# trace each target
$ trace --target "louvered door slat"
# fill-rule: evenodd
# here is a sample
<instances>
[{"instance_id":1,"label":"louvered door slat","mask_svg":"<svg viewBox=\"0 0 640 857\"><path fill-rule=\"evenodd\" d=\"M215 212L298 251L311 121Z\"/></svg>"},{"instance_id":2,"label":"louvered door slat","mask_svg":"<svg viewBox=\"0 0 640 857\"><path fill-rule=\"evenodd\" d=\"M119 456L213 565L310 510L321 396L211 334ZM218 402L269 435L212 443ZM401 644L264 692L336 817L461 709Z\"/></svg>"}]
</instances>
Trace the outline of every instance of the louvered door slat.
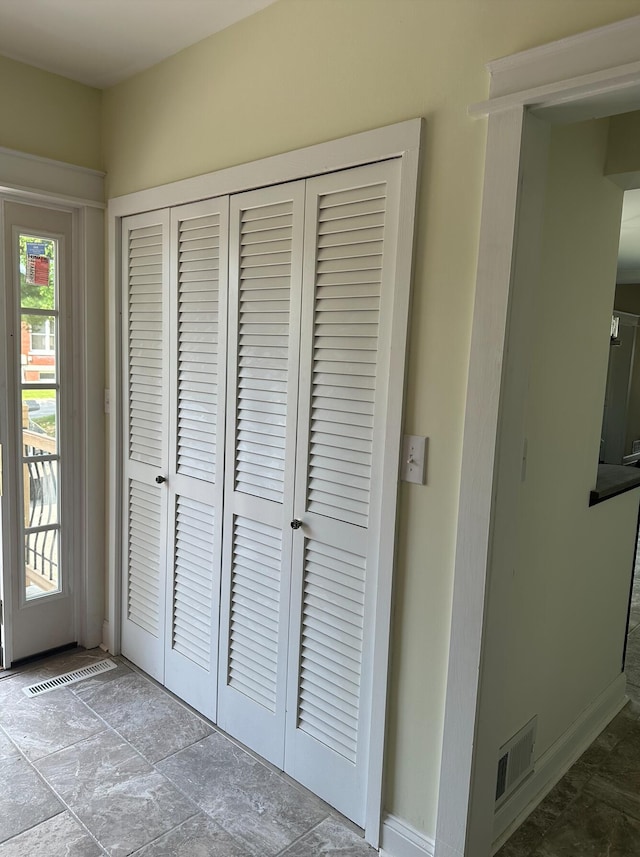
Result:
<instances>
[{"instance_id":1,"label":"louvered door slat","mask_svg":"<svg viewBox=\"0 0 640 857\"><path fill-rule=\"evenodd\" d=\"M357 718L358 711L357 707L351 704L346 700L339 699L335 696L329 701L326 693L327 685L309 683L302 686L300 693L301 698L310 710L313 709L324 713L332 718L341 719L345 714L347 718Z\"/></svg>"},{"instance_id":2,"label":"louvered door slat","mask_svg":"<svg viewBox=\"0 0 640 857\"><path fill-rule=\"evenodd\" d=\"M190 529L187 531L181 529L179 521L176 530L176 552L181 552L196 558L211 550L211 545L213 534L203 530L196 535L196 522L192 520ZM211 511L212 518L213 520L213 512Z\"/></svg>"},{"instance_id":3,"label":"louvered door slat","mask_svg":"<svg viewBox=\"0 0 640 857\"><path fill-rule=\"evenodd\" d=\"M208 601L204 606L199 600L199 595L200 587L204 588L210 585L209 580L205 577L198 580L192 572L188 584L177 582L175 586L175 591L180 594L180 598L184 604L192 613L196 619L203 620L210 616L210 604ZM197 584L198 589L194 589Z\"/></svg>"},{"instance_id":4,"label":"louvered door slat","mask_svg":"<svg viewBox=\"0 0 640 857\"><path fill-rule=\"evenodd\" d=\"M172 645L175 650L198 665L208 669L211 643L212 577L208 568L204 569L204 573L193 574L193 568L199 571L198 562L211 562L213 556L215 519L213 508L202 503L194 510L194 503L184 502L178 496L176 504L176 545L174 559L173 612ZM195 602L198 606L197 612L192 608Z\"/></svg>"},{"instance_id":5,"label":"louvered door slat","mask_svg":"<svg viewBox=\"0 0 640 857\"><path fill-rule=\"evenodd\" d=\"M127 618L157 638L160 631L160 596L162 584L159 571L159 558L162 550L161 537L161 508L159 492L152 493L132 480L129 484L128 518L129 524L129 554L127 584ZM142 527L147 535L144 551L138 547L140 541L136 536L138 527Z\"/></svg>"},{"instance_id":6,"label":"louvered door slat","mask_svg":"<svg viewBox=\"0 0 640 857\"><path fill-rule=\"evenodd\" d=\"M239 232L238 334L240 341L238 352L238 388L236 429L238 442L253 443L258 447L265 443L282 451L278 455L270 454L269 459L284 464L284 443L286 431L286 415L275 416L272 408L263 406L275 403L286 404L288 388L288 364L293 208L293 203L279 203L242 213ZM235 487L237 491L281 503L284 487L283 468L263 467L260 459L254 458L236 466ZM252 353L247 351L248 337L260 337L265 343L260 360L252 360ZM260 252L264 234L269 232L269 244Z\"/></svg>"},{"instance_id":7,"label":"louvered door slat","mask_svg":"<svg viewBox=\"0 0 640 857\"><path fill-rule=\"evenodd\" d=\"M349 665L357 673L357 660L354 654L354 644L357 648L357 639L350 635L338 635L332 629L330 634L325 624L315 623L309 619L305 628L305 644L308 649L316 651L336 663Z\"/></svg>"},{"instance_id":8,"label":"louvered door slat","mask_svg":"<svg viewBox=\"0 0 640 857\"><path fill-rule=\"evenodd\" d=\"M215 410L218 376L218 344L211 335L218 332L219 290L220 214L178 220L177 251L178 258L177 291L178 304L177 345L177 417L178 421L177 442L177 472L212 483L215 478L216 439ZM187 431L184 422L194 412L198 414L208 413L213 419L200 422ZM191 373L198 369L202 377L197 388L191 382ZM206 269L206 279L202 272Z\"/></svg>"},{"instance_id":9,"label":"louvered door slat","mask_svg":"<svg viewBox=\"0 0 640 857\"><path fill-rule=\"evenodd\" d=\"M132 567L135 567L135 573L129 577L129 601L130 607L129 618L156 635L158 630L158 606L157 602L158 588L158 581L153 569L150 568L132 551ZM141 622L139 616L145 616L145 621ZM148 623L149 617L152 621Z\"/></svg>"},{"instance_id":10,"label":"louvered door slat","mask_svg":"<svg viewBox=\"0 0 640 857\"><path fill-rule=\"evenodd\" d=\"M172 513L170 547L173 571L168 577L166 667L166 686L206 716L215 719L221 540L222 478L224 423L219 402L224 402L224 379L226 371L226 291L228 235L228 198L224 198L180 207L171 211L171 280L170 303L172 311L170 354L171 373L168 493Z\"/></svg>"},{"instance_id":11,"label":"louvered door slat","mask_svg":"<svg viewBox=\"0 0 640 857\"><path fill-rule=\"evenodd\" d=\"M389 377L393 255L397 222L396 166L383 163L308 180L306 197L298 446L295 515L303 524L294 537L294 583L291 596L293 629L289 659L289 686L285 770L360 824L364 823L371 715L372 657L372 632L375 610L378 545L385 524L381 519L381 462L385 457L385 423L390 419L385 407Z\"/></svg>"},{"instance_id":12,"label":"louvered door slat","mask_svg":"<svg viewBox=\"0 0 640 857\"><path fill-rule=\"evenodd\" d=\"M127 308L129 319L127 330L129 360L128 365L129 437L129 455L131 459L159 467L161 463L162 447L158 442L163 435L163 417L161 409L149 409L147 401L137 401L136 389L138 384L143 383L162 398L162 376L163 282L162 278L163 238L163 229L160 223L155 226L132 228L127 235L125 256L128 260ZM134 358L143 350L149 358L159 367L157 373ZM152 266L154 274L145 278L142 284L135 275L144 261L145 266ZM140 313L144 314L145 322L136 320Z\"/></svg>"},{"instance_id":13,"label":"louvered door slat","mask_svg":"<svg viewBox=\"0 0 640 857\"><path fill-rule=\"evenodd\" d=\"M363 526L368 524L370 471L360 475L361 483L357 493L340 478L338 461L343 460L345 448L354 448L353 440L357 439L356 449L370 455L373 438L371 428L359 425L360 407L350 408L350 404L363 401L372 403L375 392L375 363L377 347L368 351L367 374L347 372L343 360L331 360L331 355L324 353L322 336L345 341L337 347L342 351L351 351L354 338L362 331L377 341L381 274L381 265L371 266L370 258L382 259L382 234L378 243L373 245L362 233L371 225L372 216L376 218L376 226L382 227L384 223L384 187L377 186L379 213L370 215L370 189L363 190L361 203L355 199L354 191L347 191L349 202L344 202L339 193L319 198L318 235L323 236L329 223L335 235L342 229L345 249L348 261L340 266L335 259L330 273L325 272L322 261L316 260L316 294L314 306L314 346L311 393L312 397L310 427L312 442L323 442L323 454L314 455L310 463L307 500L310 510ZM335 289L331 296L325 296L318 290L323 286L347 286L367 282L366 295L339 297ZM318 399L337 399L343 403L333 430L326 409L318 405ZM362 244L366 244L366 255L357 255ZM336 458L331 450L336 447L340 450L340 458ZM349 217L339 216L348 209ZM345 445L343 437L350 438Z\"/></svg>"},{"instance_id":14,"label":"louvered door slat","mask_svg":"<svg viewBox=\"0 0 640 857\"><path fill-rule=\"evenodd\" d=\"M370 232L372 226L384 230L386 185L380 184L318 196L317 243L322 246L324 236L331 232L340 242L342 258L334 251L329 272L326 262L317 257L315 264L315 291L313 311L313 352L312 361L310 435L312 444L322 445L311 455L307 486L307 502L309 510L364 527L368 521L371 472L360 457L351 458L351 463L360 465L358 486L346 482L340 477L347 449L371 456L373 440L373 404L375 400L376 368L384 233L373 242ZM352 360L346 361L339 355L353 352L361 333L368 339L366 352L361 355L362 369L357 371ZM359 295L340 291L364 283L367 288ZM338 356L326 348L326 337L337 346ZM363 403L371 421L363 420ZM326 401L339 402L338 406L327 408ZM324 290L333 289L328 296Z\"/></svg>"},{"instance_id":15,"label":"louvered door slat","mask_svg":"<svg viewBox=\"0 0 640 857\"><path fill-rule=\"evenodd\" d=\"M166 561L166 492L155 483L156 475L165 472L167 449L167 352L168 330L168 212L154 212L124 219L122 225L123 293L122 297L123 339L124 470L123 525L124 532L122 649L124 654L159 681L163 680L163 665Z\"/></svg>"},{"instance_id":16,"label":"louvered door slat","mask_svg":"<svg viewBox=\"0 0 640 857\"><path fill-rule=\"evenodd\" d=\"M160 540L160 530L154 532L147 529L143 532L139 526L134 526L130 519L128 528L129 538L129 556L137 556L139 564L150 569L152 575L157 575L157 562L154 553Z\"/></svg>"},{"instance_id":17,"label":"louvered door slat","mask_svg":"<svg viewBox=\"0 0 640 857\"><path fill-rule=\"evenodd\" d=\"M226 652L220 658L218 724L278 766L283 764L289 591L291 568L291 527L295 458L304 185L294 183L233 196L230 203L229 316L229 351L231 358L227 402L227 452L229 467L226 475L221 625L221 640Z\"/></svg>"},{"instance_id":18,"label":"louvered door slat","mask_svg":"<svg viewBox=\"0 0 640 857\"><path fill-rule=\"evenodd\" d=\"M280 617L279 613L280 583L278 576L281 564L281 534L277 528L261 527L263 537L270 547L266 551L257 540L255 530L238 517L234 525L233 565L231 575L230 635L228 661L228 684L270 711L275 711L277 684L277 666L272 655L277 646ZM256 626L261 630L249 649L246 644L245 632ZM268 571L260 577L260 593L255 587L256 569L264 566ZM258 648L261 658L259 665L253 657L258 639L263 639L266 644ZM247 567L246 558L253 560Z\"/></svg>"}]
</instances>

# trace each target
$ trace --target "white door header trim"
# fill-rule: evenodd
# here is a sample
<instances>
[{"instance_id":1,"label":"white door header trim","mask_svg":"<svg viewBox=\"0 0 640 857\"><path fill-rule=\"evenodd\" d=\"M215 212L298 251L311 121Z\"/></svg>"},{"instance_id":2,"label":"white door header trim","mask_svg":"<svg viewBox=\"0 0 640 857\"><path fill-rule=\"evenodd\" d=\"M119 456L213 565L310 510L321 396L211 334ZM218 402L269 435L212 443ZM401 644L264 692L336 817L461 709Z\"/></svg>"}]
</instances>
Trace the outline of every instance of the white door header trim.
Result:
<instances>
[{"instance_id":1,"label":"white door header trim","mask_svg":"<svg viewBox=\"0 0 640 857\"><path fill-rule=\"evenodd\" d=\"M491 76L490 95L492 99L575 78L594 73L601 73L634 62L638 59L638 45L640 41L640 15L599 28L580 33L509 56L491 61L485 65Z\"/></svg>"},{"instance_id":2,"label":"white door header trim","mask_svg":"<svg viewBox=\"0 0 640 857\"><path fill-rule=\"evenodd\" d=\"M516 106L527 106L545 112L545 120L553 122L566 122L631 111L640 108L640 60L638 52L640 41L640 15L598 29L579 34L488 63L487 68L491 76L490 96L487 101L469 106L469 113L473 116L486 115ZM608 98L612 92L616 93L615 105Z\"/></svg>"},{"instance_id":3,"label":"white door header trim","mask_svg":"<svg viewBox=\"0 0 640 857\"><path fill-rule=\"evenodd\" d=\"M77 205L104 207L104 173L71 164L0 147L0 191L12 192L18 196L42 200L63 201Z\"/></svg>"},{"instance_id":4,"label":"white door header trim","mask_svg":"<svg viewBox=\"0 0 640 857\"><path fill-rule=\"evenodd\" d=\"M415 118L406 121L251 162L110 199L108 205L111 217L120 217L244 191L295 180L407 154L411 151L418 152L423 119Z\"/></svg>"}]
</instances>

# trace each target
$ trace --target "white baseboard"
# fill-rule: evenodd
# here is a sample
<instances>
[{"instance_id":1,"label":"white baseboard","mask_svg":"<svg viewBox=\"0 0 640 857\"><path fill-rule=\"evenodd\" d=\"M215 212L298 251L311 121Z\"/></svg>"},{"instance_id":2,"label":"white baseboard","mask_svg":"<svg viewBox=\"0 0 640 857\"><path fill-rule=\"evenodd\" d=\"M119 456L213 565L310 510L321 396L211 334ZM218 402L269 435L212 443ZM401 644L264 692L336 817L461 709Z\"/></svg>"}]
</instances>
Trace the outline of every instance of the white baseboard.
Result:
<instances>
[{"instance_id":1,"label":"white baseboard","mask_svg":"<svg viewBox=\"0 0 640 857\"><path fill-rule=\"evenodd\" d=\"M402 819L388 813L383 819L380 856L385 857L434 857L434 840L419 831Z\"/></svg>"},{"instance_id":2,"label":"white baseboard","mask_svg":"<svg viewBox=\"0 0 640 857\"><path fill-rule=\"evenodd\" d=\"M492 853L496 852L506 840L543 799L626 703L626 678L623 672L593 702L535 763L533 772L496 813L494 820Z\"/></svg>"}]
</instances>

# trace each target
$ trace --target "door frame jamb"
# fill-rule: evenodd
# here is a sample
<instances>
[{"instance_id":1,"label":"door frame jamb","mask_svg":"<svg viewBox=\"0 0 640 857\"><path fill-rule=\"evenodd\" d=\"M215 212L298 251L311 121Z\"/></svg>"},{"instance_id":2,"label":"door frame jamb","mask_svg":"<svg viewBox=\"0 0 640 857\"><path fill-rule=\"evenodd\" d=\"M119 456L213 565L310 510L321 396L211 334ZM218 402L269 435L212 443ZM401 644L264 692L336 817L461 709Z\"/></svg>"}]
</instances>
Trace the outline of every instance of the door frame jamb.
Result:
<instances>
[{"instance_id":1,"label":"door frame jamb","mask_svg":"<svg viewBox=\"0 0 640 857\"><path fill-rule=\"evenodd\" d=\"M104 528L99 499L103 482L104 416L102 406L103 350L92 336L92 353L88 354L86 330L101 331L104 271L104 253L103 244L104 174L99 171L0 147L0 200L64 210L72 214L72 237L73 243L71 298L75 308L72 332L74 357L81 357L75 372L75 405L81 421L77 434L79 453L73 479L81 479L83 487L74 503L74 516L80 522L74 528L72 551L79 573L74 592L77 637L80 644L90 649L101 642L101 625L104 603L103 564L95 558L104 556ZM12 662L11 616L7 606L12 603L11 579L7 571L3 583L4 619L3 638L5 664ZM4 569L9 568L12 545L5 543L2 547ZM0 265L0 293L5 293L5 267ZM94 444L99 453L93 462L87 459L88 449ZM5 419L0 428L0 438L6 436L8 425ZM7 378L2 378L1 388L6 389ZM3 228L3 211L0 211L0 228Z\"/></svg>"},{"instance_id":2,"label":"door frame jamb","mask_svg":"<svg viewBox=\"0 0 640 857\"><path fill-rule=\"evenodd\" d=\"M491 84L489 101L470 107L471 116L489 116L475 301L464 431L449 659L435 849L435 857L489 857L493 837L494 795L499 736L495 731L495 707L501 681L499 652L507 642L499 617L500 597L509 572L511 509L521 476L524 395L530 360L530 341L523 335L522 313L533 285L521 261L532 257L538 245L544 209L530 188L544 184L549 126L608 116L640 109L640 15L490 63Z\"/></svg>"}]
</instances>

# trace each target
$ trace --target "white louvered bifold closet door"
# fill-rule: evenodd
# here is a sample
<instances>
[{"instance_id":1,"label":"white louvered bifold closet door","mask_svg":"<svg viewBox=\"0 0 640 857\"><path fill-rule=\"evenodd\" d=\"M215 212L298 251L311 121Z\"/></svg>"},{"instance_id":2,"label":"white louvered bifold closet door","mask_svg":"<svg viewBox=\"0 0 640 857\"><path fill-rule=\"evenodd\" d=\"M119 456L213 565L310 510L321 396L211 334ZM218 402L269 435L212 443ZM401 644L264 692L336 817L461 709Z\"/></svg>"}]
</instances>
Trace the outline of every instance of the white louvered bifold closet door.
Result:
<instances>
[{"instance_id":1,"label":"white louvered bifold closet door","mask_svg":"<svg viewBox=\"0 0 640 857\"><path fill-rule=\"evenodd\" d=\"M165 604L167 492L155 479L165 474L167 456L168 394L167 348L168 344L167 282L169 247L168 236L169 216L167 210L125 218L122 225L123 291L122 312L123 328L123 439L124 488L123 505L123 578L122 653L159 681L163 682Z\"/></svg>"},{"instance_id":2,"label":"white louvered bifold closet door","mask_svg":"<svg viewBox=\"0 0 640 857\"><path fill-rule=\"evenodd\" d=\"M293 570L285 763L285 771L363 827L365 819L371 701L371 679L381 517L382 464L385 438L398 211L399 162L389 161L308 180L306 191L300 389L294 517L304 523L293 535Z\"/></svg>"},{"instance_id":3,"label":"white louvered bifold closet door","mask_svg":"<svg viewBox=\"0 0 640 857\"><path fill-rule=\"evenodd\" d=\"M170 303L171 313L169 362L171 383L169 401L168 518L165 685L200 712L215 721L216 697L224 448L224 404L226 361L226 314L228 230L228 196L171 209L170 225Z\"/></svg>"},{"instance_id":4,"label":"white louvered bifold closet door","mask_svg":"<svg viewBox=\"0 0 640 857\"><path fill-rule=\"evenodd\" d=\"M229 305L229 371L228 375L225 495L223 539L218 725L278 766L283 767L291 551L299 346L304 182L296 182L230 197Z\"/></svg>"}]
</instances>

